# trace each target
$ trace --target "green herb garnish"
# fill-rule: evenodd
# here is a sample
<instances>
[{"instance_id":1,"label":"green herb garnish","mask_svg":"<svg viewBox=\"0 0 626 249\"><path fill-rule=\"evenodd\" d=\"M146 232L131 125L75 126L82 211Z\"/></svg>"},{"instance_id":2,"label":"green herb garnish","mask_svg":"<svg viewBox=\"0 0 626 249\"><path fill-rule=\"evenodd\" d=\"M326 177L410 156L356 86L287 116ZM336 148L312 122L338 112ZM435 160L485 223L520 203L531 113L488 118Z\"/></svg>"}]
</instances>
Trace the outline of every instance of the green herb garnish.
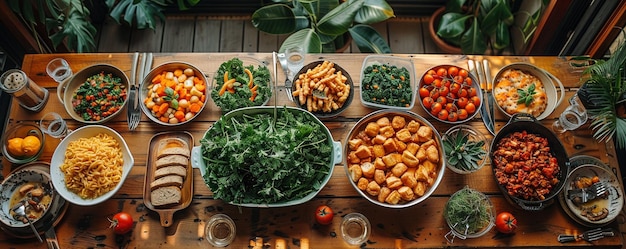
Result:
<instances>
[{"instance_id":1,"label":"green herb garnish","mask_svg":"<svg viewBox=\"0 0 626 249\"><path fill-rule=\"evenodd\" d=\"M214 198L228 202L261 204L266 203L274 203L300 199L319 189L323 180L328 174L332 165L331 160L332 147L324 127L311 116L303 112L293 111L278 108L275 115L271 113L249 114L227 118L221 117L200 141L202 154L205 161L207 171L203 178L214 194Z\"/></svg>"},{"instance_id":2,"label":"green herb garnish","mask_svg":"<svg viewBox=\"0 0 626 249\"><path fill-rule=\"evenodd\" d=\"M522 104L522 103L528 106L533 102L533 97L536 92L535 91L535 85L533 82L526 90L522 89L517 89L517 90L519 97L517 104Z\"/></svg>"},{"instance_id":3,"label":"green herb garnish","mask_svg":"<svg viewBox=\"0 0 626 249\"><path fill-rule=\"evenodd\" d=\"M444 213L444 217L453 230L463 235L469 235L479 233L489 226L493 218L493 208L488 198L480 192L466 186L466 187L455 193L447 202Z\"/></svg>"},{"instance_id":4,"label":"green herb garnish","mask_svg":"<svg viewBox=\"0 0 626 249\"><path fill-rule=\"evenodd\" d=\"M448 163L452 166L464 171L473 171L479 169L478 161L482 160L486 153L483 147L485 143L484 141L474 141L469 139L471 134L458 129L454 135L446 135L443 141L444 149Z\"/></svg>"}]
</instances>

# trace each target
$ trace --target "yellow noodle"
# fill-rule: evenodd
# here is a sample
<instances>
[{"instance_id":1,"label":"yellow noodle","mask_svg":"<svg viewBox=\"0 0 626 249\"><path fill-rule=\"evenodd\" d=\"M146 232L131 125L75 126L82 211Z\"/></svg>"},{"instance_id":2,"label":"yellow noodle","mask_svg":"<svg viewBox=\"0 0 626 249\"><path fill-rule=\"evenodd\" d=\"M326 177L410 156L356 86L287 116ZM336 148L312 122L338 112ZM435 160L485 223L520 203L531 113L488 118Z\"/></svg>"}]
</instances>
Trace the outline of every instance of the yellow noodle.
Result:
<instances>
[{"instance_id":1,"label":"yellow noodle","mask_svg":"<svg viewBox=\"0 0 626 249\"><path fill-rule=\"evenodd\" d=\"M93 137L87 138L83 138L70 142L65 153L65 159L60 168L65 175L65 183L67 188L84 199L91 199L96 198L114 189L121 180L123 168L123 158L121 149L119 143L112 136L101 133Z\"/></svg>"}]
</instances>

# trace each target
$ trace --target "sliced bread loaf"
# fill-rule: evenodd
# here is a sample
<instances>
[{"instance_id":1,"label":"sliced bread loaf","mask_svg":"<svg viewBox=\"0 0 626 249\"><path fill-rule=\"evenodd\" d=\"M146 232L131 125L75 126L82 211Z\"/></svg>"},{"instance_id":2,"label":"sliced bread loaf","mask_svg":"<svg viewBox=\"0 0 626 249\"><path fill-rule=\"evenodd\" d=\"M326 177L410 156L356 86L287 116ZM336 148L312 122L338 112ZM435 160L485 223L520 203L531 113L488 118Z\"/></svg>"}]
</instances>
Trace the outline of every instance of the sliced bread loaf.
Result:
<instances>
[{"instance_id":1,"label":"sliced bread loaf","mask_svg":"<svg viewBox=\"0 0 626 249\"><path fill-rule=\"evenodd\" d=\"M182 197L180 188L172 186L166 187L160 187L155 189L151 191L151 202L153 206L163 206L173 204L177 204L181 202Z\"/></svg>"},{"instance_id":2,"label":"sliced bread loaf","mask_svg":"<svg viewBox=\"0 0 626 249\"><path fill-rule=\"evenodd\" d=\"M173 166L175 165L187 167L189 162L189 161L188 157L183 156L179 155L168 155L157 159L155 163L156 169L159 169L166 166Z\"/></svg>"},{"instance_id":3,"label":"sliced bread loaf","mask_svg":"<svg viewBox=\"0 0 626 249\"><path fill-rule=\"evenodd\" d=\"M165 176L172 175L178 175L184 177L182 178L186 178L187 172L187 168L183 166L173 165L175 166L165 166L156 170L154 174L154 178L157 179Z\"/></svg>"},{"instance_id":4,"label":"sliced bread loaf","mask_svg":"<svg viewBox=\"0 0 626 249\"><path fill-rule=\"evenodd\" d=\"M157 157L158 158L160 158L171 155L179 155L184 156L188 158L190 157L190 151L188 148L184 147L180 146L182 147L169 147L164 149L160 151Z\"/></svg>"},{"instance_id":5,"label":"sliced bread loaf","mask_svg":"<svg viewBox=\"0 0 626 249\"><path fill-rule=\"evenodd\" d=\"M157 179L150 183L151 190L154 190L161 187L171 186L175 186L176 187L181 188L183 184L183 177L182 177L178 175L169 175Z\"/></svg>"}]
</instances>

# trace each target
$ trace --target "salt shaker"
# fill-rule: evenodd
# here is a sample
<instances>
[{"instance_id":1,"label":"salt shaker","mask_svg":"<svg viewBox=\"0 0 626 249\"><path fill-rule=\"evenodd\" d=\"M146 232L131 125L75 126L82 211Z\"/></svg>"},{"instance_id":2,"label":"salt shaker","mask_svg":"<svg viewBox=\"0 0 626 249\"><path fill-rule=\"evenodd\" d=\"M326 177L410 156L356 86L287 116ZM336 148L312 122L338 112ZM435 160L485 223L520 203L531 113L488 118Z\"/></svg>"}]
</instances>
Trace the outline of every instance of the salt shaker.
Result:
<instances>
[{"instance_id":1,"label":"salt shaker","mask_svg":"<svg viewBox=\"0 0 626 249\"><path fill-rule=\"evenodd\" d=\"M33 81L22 71L18 69L10 69L0 76L0 89L13 96L23 108L36 112L41 111L48 99L49 94L48 90L38 85Z\"/></svg>"}]
</instances>

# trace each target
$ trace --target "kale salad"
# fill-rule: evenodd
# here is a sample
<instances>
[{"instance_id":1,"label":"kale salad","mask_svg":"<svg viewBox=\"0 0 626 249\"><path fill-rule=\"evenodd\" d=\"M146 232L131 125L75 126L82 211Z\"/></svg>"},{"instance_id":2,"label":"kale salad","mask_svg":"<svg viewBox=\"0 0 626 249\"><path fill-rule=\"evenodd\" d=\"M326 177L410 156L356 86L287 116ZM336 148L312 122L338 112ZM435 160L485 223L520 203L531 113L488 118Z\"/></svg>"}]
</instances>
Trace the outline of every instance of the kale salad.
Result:
<instances>
[{"instance_id":1,"label":"kale salad","mask_svg":"<svg viewBox=\"0 0 626 249\"><path fill-rule=\"evenodd\" d=\"M386 64L374 64L366 67L363 73L361 85L361 92L362 100L368 102L380 105L404 107L409 107L413 101L413 90L411 87L411 82L409 70L404 67L398 67L394 65Z\"/></svg>"},{"instance_id":2,"label":"kale salad","mask_svg":"<svg viewBox=\"0 0 626 249\"><path fill-rule=\"evenodd\" d=\"M206 164L205 182L214 193L214 198L234 203L270 204L290 201L300 199L320 189L324 183L324 179L329 175L332 166L332 139L321 122L311 115L300 110L276 107L261 113L247 113L223 116L208 130L200 142L203 159Z\"/></svg>"},{"instance_id":3,"label":"kale salad","mask_svg":"<svg viewBox=\"0 0 626 249\"><path fill-rule=\"evenodd\" d=\"M257 62L258 65L245 65L243 60L239 58L234 58L221 64L214 77L214 84L211 93L211 97L216 104L225 113L239 108L264 105L271 96L270 75L269 69L264 65Z\"/></svg>"}]
</instances>

